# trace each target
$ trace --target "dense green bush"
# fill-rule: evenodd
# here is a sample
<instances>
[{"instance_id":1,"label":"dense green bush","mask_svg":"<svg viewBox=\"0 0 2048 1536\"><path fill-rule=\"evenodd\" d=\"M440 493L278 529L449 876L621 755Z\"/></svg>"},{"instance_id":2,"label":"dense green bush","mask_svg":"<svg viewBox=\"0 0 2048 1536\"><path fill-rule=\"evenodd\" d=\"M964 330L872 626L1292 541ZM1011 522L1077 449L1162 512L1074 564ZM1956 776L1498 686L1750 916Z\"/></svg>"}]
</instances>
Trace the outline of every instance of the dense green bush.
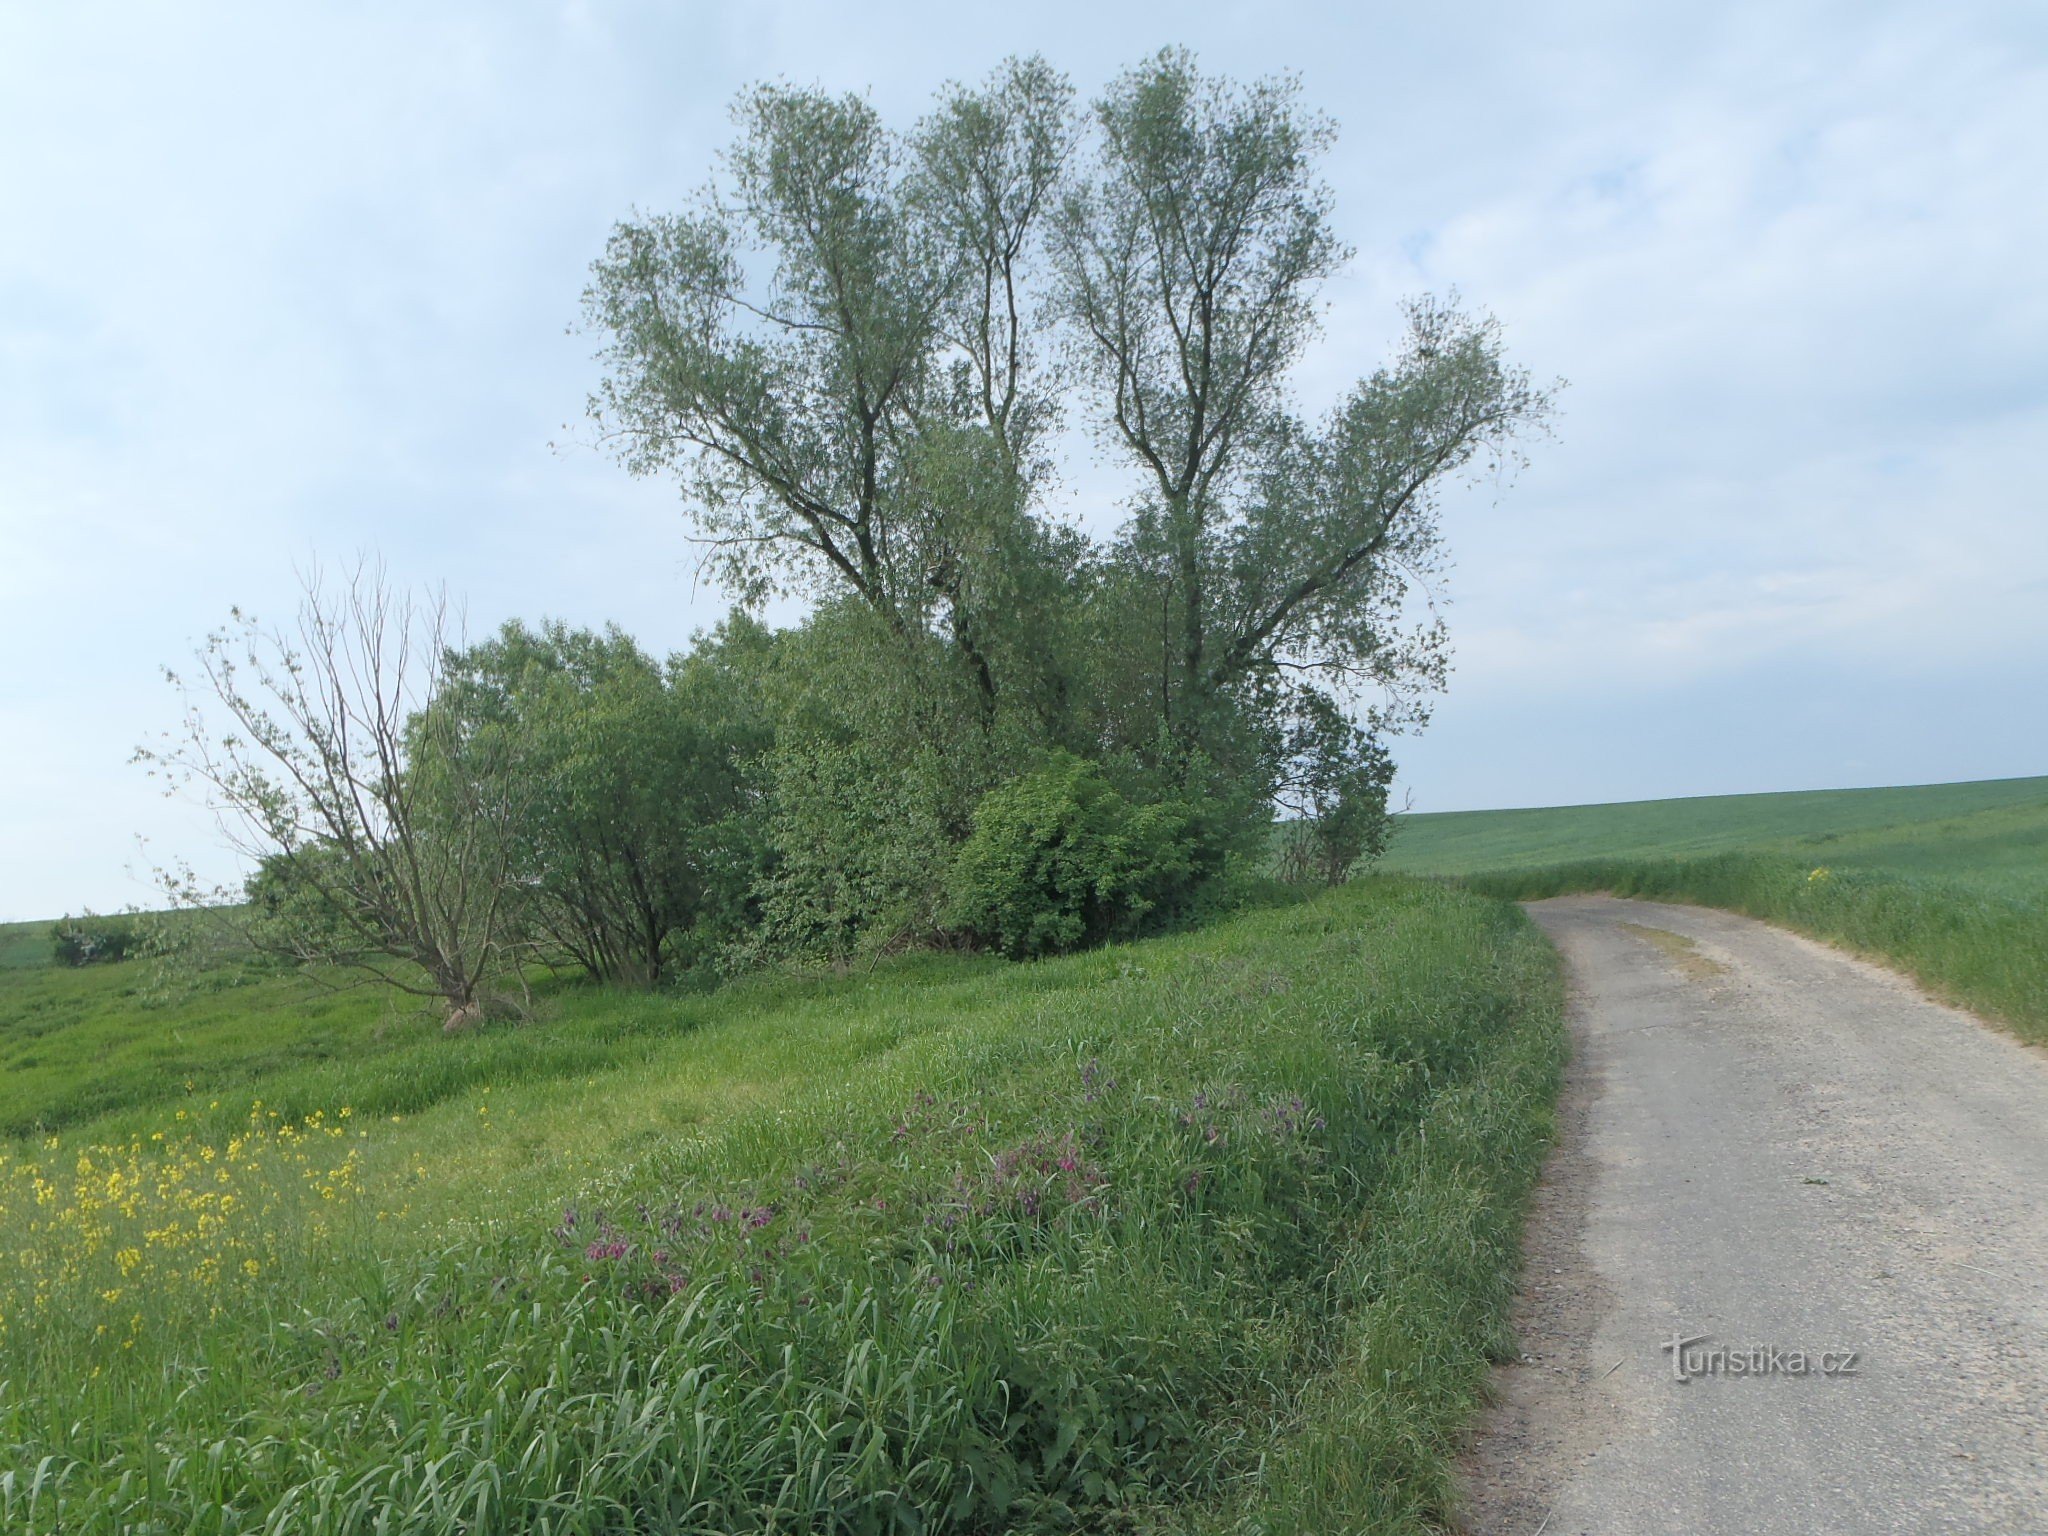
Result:
<instances>
[{"instance_id":1,"label":"dense green bush","mask_svg":"<svg viewBox=\"0 0 2048 1536\"><path fill-rule=\"evenodd\" d=\"M705 957L749 920L748 894L760 866L759 829L750 822L749 766L770 744L769 726L752 705L747 676L770 643L766 630L737 614L687 652L661 664L614 626L600 633L551 622L534 629L509 621L494 638L451 656L437 707L461 723L416 757L432 799L457 823L461 795L473 781L495 779L518 808L508 835L509 902L528 952L565 956L601 980L651 985Z\"/></svg>"},{"instance_id":2,"label":"dense green bush","mask_svg":"<svg viewBox=\"0 0 2048 1536\"><path fill-rule=\"evenodd\" d=\"M761 761L762 807L768 868L756 891L761 921L747 943L735 947L735 962L791 959L835 962L943 940L949 869L983 795L1037 758L1042 745L1027 723L1007 716L979 720L971 684L935 641L899 635L856 606L827 605L802 626L780 632L757 682L776 727L774 745Z\"/></svg>"},{"instance_id":3,"label":"dense green bush","mask_svg":"<svg viewBox=\"0 0 2048 1536\"><path fill-rule=\"evenodd\" d=\"M1198 808L1176 801L1134 805L1110 783L1098 764L1058 753L1046 765L988 793L975 813L973 832L955 859L950 886L950 917L955 928L1018 959L1061 952L1158 928L1184 913L1210 879L1219 873L1221 862Z\"/></svg>"},{"instance_id":4,"label":"dense green bush","mask_svg":"<svg viewBox=\"0 0 2048 1536\"><path fill-rule=\"evenodd\" d=\"M142 946L143 934L133 919L121 916L100 916L89 912L80 918L66 917L51 927L52 955L57 964L75 967L120 961L138 952Z\"/></svg>"},{"instance_id":5,"label":"dense green bush","mask_svg":"<svg viewBox=\"0 0 2048 1536\"><path fill-rule=\"evenodd\" d=\"M804 957L842 962L862 953L934 938L949 846L936 787L913 766L885 775L869 742L841 743L812 739L781 745L767 762L772 786L769 838L774 863L758 889L763 922L751 946L743 947L735 959Z\"/></svg>"}]
</instances>

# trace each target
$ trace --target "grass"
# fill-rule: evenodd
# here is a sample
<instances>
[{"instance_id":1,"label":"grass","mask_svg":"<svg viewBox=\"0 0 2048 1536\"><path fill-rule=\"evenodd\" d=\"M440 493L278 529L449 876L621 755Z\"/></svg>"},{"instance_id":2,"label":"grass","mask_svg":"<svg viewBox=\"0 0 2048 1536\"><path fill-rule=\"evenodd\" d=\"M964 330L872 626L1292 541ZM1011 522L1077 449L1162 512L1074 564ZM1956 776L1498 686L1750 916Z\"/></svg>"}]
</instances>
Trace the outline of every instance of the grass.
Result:
<instances>
[{"instance_id":1,"label":"grass","mask_svg":"<svg viewBox=\"0 0 2048 1536\"><path fill-rule=\"evenodd\" d=\"M1678 858L1735 852L1774 853L1804 865L1930 876L2010 894L2048 893L2048 777L1925 786L1707 797L1597 805L1401 816L1385 867L1414 873L1464 875L1534 868L1590 859Z\"/></svg>"},{"instance_id":2,"label":"grass","mask_svg":"<svg viewBox=\"0 0 2048 1536\"><path fill-rule=\"evenodd\" d=\"M365 992L314 995L298 978L227 972L202 990L158 997L148 961L72 968L44 964L0 970L0 1135L16 1136L71 1127L129 1107L163 1104L192 1092L243 1094L256 1083L297 1067L360 1059L417 1035L409 1019L386 998Z\"/></svg>"},{"instance_id":3,"label":"grass","mask_svg":"<svg viewBox=\"0 0 2048 1536\"><path fill-rule=\"evenodd\" d=\"M1472 889L1520 900L1586 890L1719 906L1786 926L1894 964L1941 997L2001 1021L2023 1040L2048 1045L2048 778L1900 788L1724 797L1403 818L1391 864L1412 872L1454 876Z\"/></svg>"},{"instance_id":4,"label":"grass","mask_svg":"<svg viewBox=\"0 0 2048 1536\"><path fill-rule=\"evenodd\" d=\"M46 922L0 924L0 970L47 968L50 963L50 923Z\"/></svg>"},{"instance_id":5,"label":"grass","mask_svg":"<svg viewBox=\"0 0 2048 1536\"><path fill-rule=\"evenodd\" d=\"M532 1025L455 1039L353 1000L303 1027L267 978L177 1003L216 1079L152 1081L110 1050L103 1112L7 1145L0 1177L0 1443L0 1527L12 1531L1424 1530L1445 1517L1455 1439L1504 1336L1521 1209L1544 1145L1562 1045L1553 957L1513 908L1427 882L1376 878L1310 903L1246 914L1195 933L1026 966L926 955L838 981L755 980L693 997L562 990ZM50 995L36 966L0 972L0 1048L14 1051L18 995L73 1011L39 1039L151 1029L128 961ZM91 1052L42 1080L91 1103Z\"/></svg>"}]
</instances>

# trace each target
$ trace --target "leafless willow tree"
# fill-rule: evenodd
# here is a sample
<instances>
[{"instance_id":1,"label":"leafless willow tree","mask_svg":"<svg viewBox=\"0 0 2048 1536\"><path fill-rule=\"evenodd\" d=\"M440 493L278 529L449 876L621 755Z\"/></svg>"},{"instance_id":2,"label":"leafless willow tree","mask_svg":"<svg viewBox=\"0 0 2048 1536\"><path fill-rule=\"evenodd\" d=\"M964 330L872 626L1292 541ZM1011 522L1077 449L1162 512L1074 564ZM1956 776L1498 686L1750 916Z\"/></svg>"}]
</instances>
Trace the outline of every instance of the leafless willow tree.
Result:
<instances>
[{"instance_id":1,"label":"leafless willow tree","mask_svg":"<svg viewBox=\"0 0 2048 1536\"><path fill-rule=\"evenodd\" d=\"M516 776L496 771L474 741L457 741L467 729L457 711L434 708L454 633L446 598L395 592L380 567L363 562L336 583L307 573L295 621L275 628L240 610L196 649L194 673L166 672L185 704L182 728L136 755L170 786L200 792L232 848L255 865L244 910L252 943L318 972L351 974L446 1004L451 1027L479 1020L490 1002L487 985L507 972L512 956L513 891L508 865Z\"/></svg>"}]
</instances>

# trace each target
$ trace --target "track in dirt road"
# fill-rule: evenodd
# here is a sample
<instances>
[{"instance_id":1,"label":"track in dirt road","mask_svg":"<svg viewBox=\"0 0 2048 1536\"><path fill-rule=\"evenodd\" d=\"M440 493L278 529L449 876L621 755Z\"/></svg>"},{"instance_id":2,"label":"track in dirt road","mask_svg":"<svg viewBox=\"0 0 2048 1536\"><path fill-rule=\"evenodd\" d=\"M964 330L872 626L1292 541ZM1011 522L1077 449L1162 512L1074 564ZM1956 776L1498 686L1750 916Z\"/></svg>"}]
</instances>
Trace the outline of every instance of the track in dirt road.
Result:
<instances>
[{"instance_id":1,"label":"track in dirt road","mask_svg":"<svg viewBox=\"0 0 2048 1536\"><path fill-rule=\"evenodd\" d=\"M1496 1398L1467 1459L1466 1529L1481 1536L1930 1532L2048 1532L2048 1058L1922 996L1899 977L1778 929L1718 911L1578 895L1529 906L1562 953L1573 994L1575 1054L1562 1105L1560 1141L1531 1215L1518 1361L1496 1372Z\"/></svg>"}]
</instances>

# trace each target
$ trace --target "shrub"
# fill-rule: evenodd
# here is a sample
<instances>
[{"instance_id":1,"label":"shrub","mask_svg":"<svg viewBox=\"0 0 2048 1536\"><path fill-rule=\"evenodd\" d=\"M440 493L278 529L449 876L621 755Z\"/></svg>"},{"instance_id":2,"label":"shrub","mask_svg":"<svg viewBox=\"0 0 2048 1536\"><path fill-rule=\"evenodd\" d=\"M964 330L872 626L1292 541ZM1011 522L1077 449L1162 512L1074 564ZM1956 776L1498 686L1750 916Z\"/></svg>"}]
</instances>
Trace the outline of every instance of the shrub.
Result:
<instances>
[{"instance_id":1,"label":"shrub","mask_svg":"<svg viewBox=\"0 0 2048 1536\"><path fill-rule=\"evenodd\" d=\"M1183 915L1223 862L1200 809L1177 800L1133 806L1105 777L1098 764L1060 753L1044 766L988 793L976 809L973 832L955 859L951 874L949 916L953 927L1018 959L1056 953L1156 929Z\"/></svg>"},{"instance_id":2,"label":"shrub","mask_svg":"<svg viewBox=\"0 0 2048 1536\"><path fill-rule=\"evenodd\" d=\"M57 964L76 967L120 961L139 951L142 946L142 934L133 919L119 916L101 916L89 913L79 918L67 916L51 927L52 956Z\"/></svg>"},{"instance_id":3,"label":"shrub","mask_svg":"<svg viewBox=\"0 0 2048 1536\"><path fill-rule=\"evenodd\" d=\"M948 838L940 791L920 762L888 763L867 742L835 743L813 739L784 742L765 761L770 785L768 831L773 866L757 886L762 920L750 943L737 946L732 960L739 967L770 957L821 959L838 963L900 943L937 939L937 910L944 898Z\"/></svg>"},{"instance_id":4,"label":"shrub","mask_svg":"<svg viewBox=\"0 0 2048 1536\"><path fill-rule=\"evenodd\" d=\"M743 911L757 869L746 766L769 745L769 731L749 702L743 670L767 634L740 616L663 667L614 626L601 634L551 621L536 631L509 621L496 637L452 656L440 706L468 725L433 741L431 789L438 805L476 779L497 776L521 808L510 830L508 860L526 933L548 955L565 955L599 980L652 985L717 948Z\"/></svg>"},{"instance_id":5,"label":"shrub","mask_svg":"<svg viewBox=\"0 0 2048 1536\"><path fill-rule=\"evenodd\" d=\"M1359 862L1381 856L1392 826L1387 803L1395 765L1373 728L1362 728L1327 698L1313 692L1295 701L1293 718L1282 737L1284 758L1276 800L1291 815L1279 831L1277 870L1283 879L1296 884L1342 885Z\"/></svg>"}]
</instances>

